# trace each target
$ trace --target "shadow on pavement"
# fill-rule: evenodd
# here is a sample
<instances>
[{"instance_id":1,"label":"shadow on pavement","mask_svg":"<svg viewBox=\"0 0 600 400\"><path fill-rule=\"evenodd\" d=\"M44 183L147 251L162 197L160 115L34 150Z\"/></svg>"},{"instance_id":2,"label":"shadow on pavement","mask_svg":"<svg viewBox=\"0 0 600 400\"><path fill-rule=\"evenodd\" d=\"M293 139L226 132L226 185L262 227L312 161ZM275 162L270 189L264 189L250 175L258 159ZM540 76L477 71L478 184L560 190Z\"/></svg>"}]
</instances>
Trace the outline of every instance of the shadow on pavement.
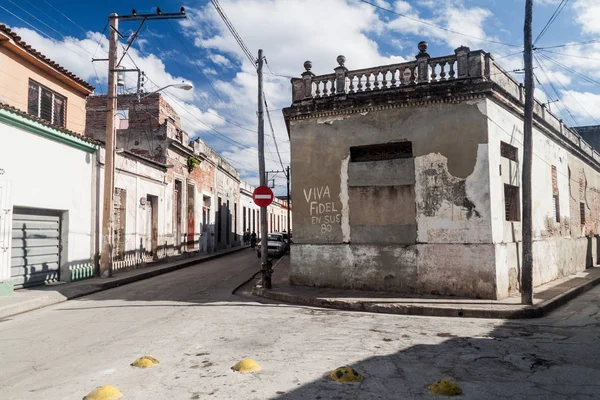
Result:
<instances>
[{"instance_id":1,"label":"shadow on pavement","mask_svg":"<svg viewBox=\"0 0 600 400\"><path fill-rule=\"evenodd\" d=\"M388 355L371 357L349 365L365 377L361 383L337 383L325 376L295 389L272 397L280 400L315 399L422 399L447 398L430 394L426 388L437 380L448 378L456 381L463 391L462 399L541 399L556 400L600 398L600 358L595 355L600 354L600 306L597 296L587 310L568 316L569 310L560 310L556 315L540 319L511 322L495 327L490 333L477 337L457 337L453 332L442 332L433 335L449 339L441 343L419 344ZM369 341L374 347L386 349L396 344L403 349L413 341L432 342L437 340L424 332L413 338L399 330L379 333L379 339ZM331 365L332 370L343 365Z\"/></svg>"}]
</instances>

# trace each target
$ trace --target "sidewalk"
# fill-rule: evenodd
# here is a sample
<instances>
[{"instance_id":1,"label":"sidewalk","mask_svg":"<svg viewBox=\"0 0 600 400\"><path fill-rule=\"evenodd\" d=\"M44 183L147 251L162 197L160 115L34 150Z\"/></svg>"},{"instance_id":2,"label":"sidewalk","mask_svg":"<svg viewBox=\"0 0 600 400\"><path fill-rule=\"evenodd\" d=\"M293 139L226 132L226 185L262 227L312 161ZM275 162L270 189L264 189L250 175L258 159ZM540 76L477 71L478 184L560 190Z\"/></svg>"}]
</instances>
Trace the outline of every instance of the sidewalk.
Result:
<instances>
[{"instance_id":1,"label":"sidewalk","mask_svg":"<svg viewBox=\"0 0 600 400\"><path fill-rule=\"evenodd\" d=\"M520 295L501 300L482 300L432 296L407 295L385 292L375 292L295 286L288 284L290 258L286 255L278 264L273 274L273 288L269 290L256 286L251 290L254 295L274 300L301 305L356 311L425 316L514 319L521 318L540 318L600 283L600 266L588 269L583 272L534 288L534 306L525 306L520 304Z\"/></svg>"},{"instance_id":2,"label":"sidewalk","mask_svg":"<svg viewBox=\"0 0 600 400\"><path fill-rule=\"evenodd\" d=\"M172 261L160 262L150 266L117 273L113 278L94 278L76 282L51 284L44 286L27 289L16 290L12 295L0 297L0 320L7 317L45 307L79 297L153 277L205 262L246 249L250 246L242 246L205 255L191 256Z\"/></svg>"}]
</instances>

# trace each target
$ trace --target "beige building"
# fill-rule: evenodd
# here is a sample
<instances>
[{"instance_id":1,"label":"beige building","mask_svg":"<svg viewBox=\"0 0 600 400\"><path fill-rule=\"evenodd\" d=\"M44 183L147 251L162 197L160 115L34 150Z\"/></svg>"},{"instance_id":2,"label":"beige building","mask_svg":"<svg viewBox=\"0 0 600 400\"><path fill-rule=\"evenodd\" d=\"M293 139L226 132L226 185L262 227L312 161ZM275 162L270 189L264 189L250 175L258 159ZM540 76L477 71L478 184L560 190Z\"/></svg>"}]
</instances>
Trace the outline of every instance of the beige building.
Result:
<instances>
[{"instance_id":1,"label":"beige building","mask_svg":"<svg viewBox=\"0 0 600 400\"><path fill-rule=\"evenodd\" d=\"M427 44L422 41L415 61L356 70L347 69L342 55L333 74L315 76L308 61L301 78L293 80L293 104L284 110L291 142L294 212L294 243L291 255L291 280L294 284L499 299L519 292L521 258L521 173L524 88L487 53L460 47L451 55L433 58L427 53ZM582 270L596 262L600 206L600 155L540 103L535 103L533 175L534 285L539 285Z\"/></svg>"},{"instance_id":2,"label":"beige building","mask_svg":"<svg viewBox=\"0 0 600 400\"><path fill-rule=\"evenodd\" d=\"M0 24L0 98L0 102L39 118L54 126L67 129L77 133L83 134L85 130L85 112L86 96L93 92L94 87L59 65L34 49L20 38L17 34L4 25Z\"/></svg>"}]
</instances>

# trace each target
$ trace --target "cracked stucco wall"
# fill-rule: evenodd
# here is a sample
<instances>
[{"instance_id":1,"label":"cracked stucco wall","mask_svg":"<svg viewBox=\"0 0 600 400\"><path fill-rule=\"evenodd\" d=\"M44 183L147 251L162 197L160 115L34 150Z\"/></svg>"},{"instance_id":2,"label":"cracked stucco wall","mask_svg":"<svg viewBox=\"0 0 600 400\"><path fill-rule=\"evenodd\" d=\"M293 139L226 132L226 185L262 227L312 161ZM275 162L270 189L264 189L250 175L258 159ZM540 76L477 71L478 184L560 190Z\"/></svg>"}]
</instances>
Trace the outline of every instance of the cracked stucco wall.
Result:
<instances>
[{"instance_id":1,"label":"cracked stucco wall","mask_svg":"<svg viewBox=\"0 0 600 400\"><path fill-rule=\"evenodd\" d=\"M334 117L290 121L290 136L294 177L294 248L292 252L291 280L296 284L336 287L344 287L491 298L496 298L496 288L490 212L487 136L487 120L484 114L485 99L451 104L437 103L415 107L380 110ZM392 142L411 141L414 158L411 162L412 176L405 175L407 163L392 164L366 180L360 178L379 167L374 164L360 174L360 167L349 161L350 147ZM369 207L369 199L377 199L378 207ZM380 199L382 193L390 194Z\"/></svg>"},{"instance_id":2,"label":"cracked stucco wall","mask_svg":"<svg viewBox=\"0 0 600 400\"><path fill-rule=\"evenodd\" d=\"M532 183L534 287L585 269L597 261L597 241L595 237L598 233L600 204L600 173L571 153L561 144L534 127L533 140ZM503 184L511 181L520 186L521 176L520 163L523 158L523 120L492 99L487 101L486 114L489 118L489 163L493 242L495 246L498 292L501 297L517 293L521 262L521 222L509 222L505 220ZM519 163L509 163L507 159L500 156L500 144L501 140L517 148ZM554 189L558 192L560 221L556 221L553 200ZM586 216L584 225L580 219L580 203L584 204ZM552 166L556 167L556 180L553 187Z\"/></svg>"}]
</instances>

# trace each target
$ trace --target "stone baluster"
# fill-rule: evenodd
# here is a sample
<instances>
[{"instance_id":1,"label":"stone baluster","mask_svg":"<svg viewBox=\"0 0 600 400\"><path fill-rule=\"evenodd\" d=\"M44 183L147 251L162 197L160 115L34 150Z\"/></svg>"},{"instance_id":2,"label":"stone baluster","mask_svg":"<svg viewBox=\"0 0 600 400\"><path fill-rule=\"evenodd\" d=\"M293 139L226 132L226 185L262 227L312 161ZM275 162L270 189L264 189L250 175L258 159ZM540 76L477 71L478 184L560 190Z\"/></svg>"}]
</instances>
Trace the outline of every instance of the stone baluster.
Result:
<instances>
[{"instance_id":1,"label":"stone baluster","mask_svg":"<svg viewBox=\"0 0 600 400\"><path fill-rule=\"evenodd\" d=\"M457 58L457 67L458 79L465 78L469 77L469 59L470 47L462 46L454 50Z\"/></svg>"},{"instance_id":2,"label":"stone baluster","mask_svg":"<svg viewBox=\"0 0 600 400\"><path fill-rule=\"evenodd\" d=\"M446 62L443 61L439 63L440 67L440 79L438 80L442 81L446 80L446 75L445 68Z\"/></svg>"},{"instance_id":3,"label":"stone baluster","mask_svg":"<svg viewBox=\"0 0 600 400\"><path fill-rule=\"evenodd\" d=\"M387 75L391 71L388 69L382 71L382 76L381 87L382 89L386 89L388 88L388 84Z\"/></svg>"},{"instance_id":4,"label":"stone baluster","mask_svg":"<svg viewBox=\"0 0 600 400\"><path fill-rule=\"evenodd\" d=\"M358 79L357 90L357 92L363 92L363 86L362 79L364 75L365 74L361 74L363 73L357 75Z\"/></svg>"},{"instance_id":5,"label":"stone baluster","mask_svg":"<svg viewBox=\"0 0 600 400\"><path fill-rule=\"evenodd\" d=\"M372 90L371 85L371 72L368 72L365 74L366 78L365 91L370 91Z\"/></svg>"},{"instance_id":6,"label":"stone baluster","mask_svg":"<svg viewBox=\"0 0 600 400\"><path fill-rule=\"evenodd\" d=\"M316 81L315 86L315 92L314 97L316 98L320 97L320 86L321 82L320 81Z\"/></svg>"},{"instance_id":7,"label":"stone baluster","mask_svg":"<svg viewBox=\"0 0 600 400\"><path fill-rule=\"evenodd\" d=\"M455 78L455 75L454 62L449 62L449 78L447 79L451 80Z\"/></svg>"},{"instance_id":8,"label":"stone baluster","mask_svg":"<svg viewBox=\"0 0 600 400\"><path fill-rule=\"evenodd\" d=\"M356 77L355 75L350 75L349 80L349 86L348 93L355 93L355 88L354 81Z\"/></svg>"},{"instance_id":9,"label":"stone baluster","mask_svg":"<svg viewBox=\"0 0 600 400\"><path fill-rule=\"evenodd\" d=\"M436 81L437 76L438 76L436 72L437 62L433 62L430 64L431 68L431 73L430 78L432 82Z\"/></svg>"},{"instance_id":10,"label":"stone baluster","mask_svg":"<svg viewBox=\"0 0 600 400\"><path fill-rule=\"evenodd\" d=\"M431 56L427 53L428 43L425 41L421 41L418 46L420 52L416 55L417 63L417 75L418 83L424 83L429 81L429 65L428 61ZM411 77L411 83L415 82L414 81L414 71Z\"/></svg>"},{"instance_id":11,"label":"stone baluster","mask_svg":"<svg viewBox=\"0 0 600 400\"><path fill-rule=\"evenodd\" d=\"M316 75L311 72L312 66L312 62L307 60L304 64L304 68L307 70L302 74L302 78L303 86L304 90L302 99L307 99L312 98L312 78Z\"/></svg>"},{"instance_id":12,"label":"stone baluster","mask_svg":"<svg viewBox=\"0 0 600 400\"><path fill-rule=\"evenodd\" d=\"M393 68L395 69L391 70L392 76L392 78L390 82L391 83L391 87L397 87L397 85L396 85L398 81L396 78L396 71L399 69ZM401 79L399 81L401 84Z\"/></svg>"},{"instance_id":13,"label":"stone baluster","mask_svg":"<svg viewBox=\"0 0 600 400\"><path fill-rule=\"evenodd\" d=\"M335 73L335 95L341 95L346 93L346 77L348 70L344 65L346 60L345 56L339 55L336 60L338 62L339 66L334 69ZM332 95L333 93L333 85L332 88Z\"/></svg>"}]
</instances>

